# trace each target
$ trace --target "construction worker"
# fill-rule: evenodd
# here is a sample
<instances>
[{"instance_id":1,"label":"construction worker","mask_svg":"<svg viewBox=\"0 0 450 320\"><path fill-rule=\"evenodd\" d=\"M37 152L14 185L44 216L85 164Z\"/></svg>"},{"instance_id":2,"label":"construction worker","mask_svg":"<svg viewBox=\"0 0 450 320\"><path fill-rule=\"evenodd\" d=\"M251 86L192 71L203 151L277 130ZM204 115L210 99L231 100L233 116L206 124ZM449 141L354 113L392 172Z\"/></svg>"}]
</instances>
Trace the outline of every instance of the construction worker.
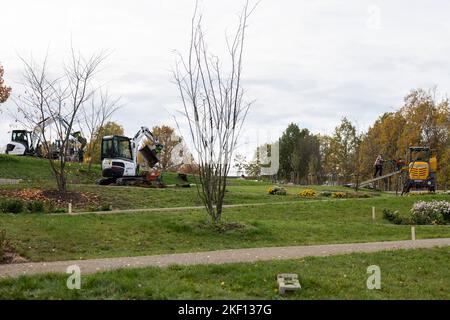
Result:
<instances>
[{"instance_id":1,"label":"construction worker","mask_svg":"<svg viewBox=\"0 0 450 320\"><path fill-rule=\"evenodd\" d=\"M396 170L399 171L404 167L406 163L404 159L400 158L398 158L395 163L396 167Z\"/></svg>"},{"instance_id":2,"label":"construction worker","mask_svg":"<svg viewBox=\"0 0 450 320\"><path fill-rule=\"evenodd\" d=\"M374 165L374 169L375 169L373 178L377 177L377 175L382 176L382 172L383 164L384 161L382 156L383 155L379 154L376 159Z\"/></svg>"}]
</instances>

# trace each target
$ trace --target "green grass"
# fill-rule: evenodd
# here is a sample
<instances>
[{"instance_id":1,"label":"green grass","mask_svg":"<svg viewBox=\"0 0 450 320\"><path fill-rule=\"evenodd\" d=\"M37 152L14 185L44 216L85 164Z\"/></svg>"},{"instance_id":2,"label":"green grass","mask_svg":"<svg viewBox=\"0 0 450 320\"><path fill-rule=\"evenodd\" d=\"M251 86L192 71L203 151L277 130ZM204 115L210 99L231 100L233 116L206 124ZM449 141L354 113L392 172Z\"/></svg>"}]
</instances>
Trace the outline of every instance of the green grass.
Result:
<instances>
[{"instance_id":1,"label":"green grass","mask_svg":"<svg viewBox=\"0 0 450 320\"><path fill-rule=\"evenodd\" d=\"M115 209L156 208L173 207L198 206L202 204L197 192L197 188L193 186L189 188L179 188L173 187L158 189L160 188L152 188L116 186L102 186L93 184L72 184L68 186L68 190L83 192L88 192L94 195L98 195L102 204L111 205ZM313 200L315 199L302 198L298 197L297 193L306 187L296 186L287 186L288 195L284 196L275 196L267 194L268 184L242 186L230 184L227 188L224 203L227 204L261 203L295 201L300 202ZM50 189L55 189L54 183L48 181L39 183L35 182L23 183L16 185L6 185L0 186L1 189L27 189L31 188ZM333 191L352 190L337 187L309 186L318 191L328 190ZM164 179L171 180L176 180L176 173L164 173ZM89 205L86 207L75 205L77 211L90 211ZM380 195L380 193L369 192L371 194ZM324 197L316 199L326 199Z\"/></svg>"},{"instance_id":2,"label":"green grass","mask_svg":"<svg viewBox=\"0 0 450 320\"><path fill-rule=\"evenodd\" d=\"M410 239L410 227L394 225L382 219L381 210L386 207L403 212L407 212L417 197L380 197L368 199L360 199L294 202L287 204L274 204L226 209L223 218L225 222L239 222L245 224L246 228L242 230L232 230L221 234L206 225L207 217L203 210L197 210L178 212L158 212L76 216L35 214L0 214L0 227L7 230L7 234L12 244L20 254L33 261L43 261L157 254L164 253L204 251L220 249L319 244L398 240ZM417 238L429 238L450 237L450 225L445 226L416 226ZM373 222L371 216L371 206L377 207L377 220ZM444 199L446 196L433 196L432 199Z\"/></svg>"},{"instance_id":3,"label":"green grass","mask_svg":"<svg viewBox=\"0 0 450 320\"><path fill-rule=\"evenodd\" d=\"M196 187L186 188L170 188L160 189L133 187L120 187L116 186L112 187L104 186L84 186L71 186L71 190L84 191L88 191L99 195L103 203L112 204L115 209L154 208L175 207L198 206L203 204L198 196ZM263 203L293 201L308 201L313 199L303 199L297 196L298 191L303 187L287 187L288 195L284 196L275 196L267 194L267 186L263 185L255 186L236 186L232 185L227 187L224 203L229 204Z\"/></svg>"},{"instance_id":4,"label":"green grass","mask_svg":"<svg viewBox=\"0 0 450 320\"><path fill-rule=\"evenodd\" d=\"M27 156L15 156L0 154L0 178L21 179L28 183L43 184L46 186L55 186L54 178L48 159L39 158ZM97 180L101 178L101 166L98 164L93 164L90 172L88 172L88 165L84 163L67 163L66 168L69 183L76 184L94 184ZM166 184L175 184L176 180L177 174L172 172L163 173L163 179Z\"/></svg>"},{"instance_id":5,"label":"green grass","mask_svg":"<svg viewBox=\"0 0 450 320\"><path fill-rule=\"evenodd\" d=\"M27 182L43 183L53 181L54 178L48 159L38 158L26 156L15 156L0 154L0 178L21 179ZM101 170L99 165L93 165L90 174L87 170L88 168L87 164L71 163L67 163L67 174L69 183L93 183L101 176Z\"/></svg>"},{"instance_id":6,"label":"green grass","mask_svg":"<svg viewBox=\"0 0 450 320\"><path fill-rule=\"evenodd\" d=\"M450 247L430 249L386 251L375 253L361 253L328 257L313 257L300 260L276 261L219 265L173 266L161 269L155 267L139 269L127 269L82 276L81 290L69 290L66 286L67 275L50 275L30 276L0 281L0 299L450 299ZM302 287L299 291L280 296L277 291L276 277L277 273L297 273ZM367 276L367 268L371 265L378 265L381 270L381 290L368 290L366 286Z\"/></svg>"},{"instance_id":7,"label":"green grass","mask_svg":"<svg viewBox=\"0 0 450 320\"><path fill-rule=\"evenodd\" d=\"M94 165L91 173L87 173L87 164L67 163L69 190L87 192L100 196L101 204L110 205L115 209L151 208L162 207L197 206L202 204L197 194L196 187L186 188L174 188L158 189L137 187L97 186L94 182L100 178L101 170L99 165ZM0 178L21 178L25 182L17 185L1 185L0 189L24 189L28 188L55 189L56 185L47 159L14 156L0 155ZM263 181L243 180L230 177L224 204L254 203L280 201L304 201L309 199L300 199L296 194L306 187L296 186L286 186L288 196L272 196L267 194L267 190L271 183ZM169 172L163 172L163 181L168 185L174 185L177 181L177 173ZM318 191L351 191L351 189L337 186L332 187L322 186L311 186ZM92 210L88 204L84 207L74 204L75 209L81 211ZM192 184L196 181L192 177L187 177Z\"/></svg>"}]
</instances>

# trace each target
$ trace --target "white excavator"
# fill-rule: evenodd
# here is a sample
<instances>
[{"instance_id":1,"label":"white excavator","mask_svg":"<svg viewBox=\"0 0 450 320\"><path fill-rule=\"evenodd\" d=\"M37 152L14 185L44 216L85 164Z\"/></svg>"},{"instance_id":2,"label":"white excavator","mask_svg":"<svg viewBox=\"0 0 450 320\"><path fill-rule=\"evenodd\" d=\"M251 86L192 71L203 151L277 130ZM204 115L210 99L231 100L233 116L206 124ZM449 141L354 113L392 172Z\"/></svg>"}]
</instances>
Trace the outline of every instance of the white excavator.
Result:
<instances>
[{"instance_id":1,"label":"white excavator","mask_svg":"<svg viewBox=\"0 0 450 320\"><path fill-rule=\"evenodd\" d=\"M41 144L42 138L41 140L42 133L46 128L56 122L66 130L69 126L66 120L59 116L55 116L53 117L48 117L37 124L32 131L24 130L13 130L11 134L11 140L6 147L6 154L15 155L27 155L41 157L43 156L43 147ZM69 141L69 148L67 156L69 161L82 162L84 149L88 141L82 136L80 131L71 133L71 138ZM50 157L56 159L60 156L59 152L60 140L56 140L49 147Z\"/></svg>"},{"instance_id":2,"label":"white excavator","mask_svg":"<svg viewBox=\"0 0 450 320\"><path fill-rule=\"evenodd\" d=\"M162 181L158 180L159 175L156 171L152 170L159 161L159 155L163 147L147 127L142 127L133 138L118 135L106 136L102 137L101 152L102 174L103 178L97 184L106 185L126 185L149 186L163 187ZM144 164L138 164L138 154L140 154L144 160Z\"/></svg>"},{"instance_id":3,"label":"white excavator","mask_svg":"<svg viewBox=\"0 0 450 320\"><path fill-rule=\"evenodd\" d=\"M6 154L15 155L36 155L39 153L38 148L40 140L38 135L34 131L20 130L13 130L11 134L11 141L7 144L6 149Z\"/></svg>"}]
</instances>

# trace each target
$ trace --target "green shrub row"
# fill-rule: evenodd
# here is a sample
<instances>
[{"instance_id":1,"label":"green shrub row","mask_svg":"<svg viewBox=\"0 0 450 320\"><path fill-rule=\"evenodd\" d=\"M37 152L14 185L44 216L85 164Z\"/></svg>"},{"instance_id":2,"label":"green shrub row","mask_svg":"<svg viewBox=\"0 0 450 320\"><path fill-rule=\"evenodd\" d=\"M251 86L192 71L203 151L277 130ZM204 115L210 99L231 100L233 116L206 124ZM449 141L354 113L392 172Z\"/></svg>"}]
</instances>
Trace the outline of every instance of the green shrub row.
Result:
<instances>
[{"instance_id":1,"label":"green shrub row","mask_svg":"<svg viewBox=\"0 0 450 320\"><path fill-rule=\"evenodd\" d=\"M383 209L383 218L395 224L400 225L406 225L411 224L411 220L405 217L399 216L401 215L397 212L399 211L392 211L388 209Z\"/></svg>"},{"instance_id":2,"label":"green shrub row","mask_svg":"<svg viewBox=\"0 0 450 320\"><path fill-rule=\"evenodd\" d=\"M0 213L11 213L15 214L22 213L62 213L67 212L67 208L62 208L57 206L54 202L50 201L26 201L19 199L0 199ZM99 206L92 206L88 208L88 211L108 211L112 210L111 204L103 204Z\"/></svg>"},{"instance_id":3,"label":"green shrub row","mask_svg":"<svg viewBox=\"0 0 450 320\"><path fill-rule=\"evenodd\" d=\"M31 201L24 201L20 199L4 199L0 201L0 212L5 213L11 213L15 214L22 213L35 213L56 212L61 211L61 209L58 209L53 202L46 202L37 200Z\"/></svg>"},{"instance_id":4,"label":"green shrub row","mask_svg":"<svg viewBox=\"0 0 450 320\"><path fill-rule=\"evenodd\" d=\"M5 200L0 200L0 212L7 213L19 213L23 212L36 213L40 213L45 212L46 208L44 202L40 201L32 201L26 202L22 200L18 199L9 199Z\"/></svg>"}]
</instances>

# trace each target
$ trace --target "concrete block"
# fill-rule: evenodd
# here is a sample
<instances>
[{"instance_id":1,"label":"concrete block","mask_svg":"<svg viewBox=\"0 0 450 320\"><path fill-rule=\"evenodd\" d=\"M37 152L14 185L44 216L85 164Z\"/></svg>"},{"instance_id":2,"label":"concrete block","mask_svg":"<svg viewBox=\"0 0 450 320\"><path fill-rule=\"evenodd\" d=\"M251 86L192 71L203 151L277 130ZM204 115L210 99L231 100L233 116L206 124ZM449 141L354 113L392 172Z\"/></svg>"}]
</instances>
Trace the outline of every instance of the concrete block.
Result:
<instances>
[{"instance_id":1,"label":"concrete block","mask_svg":"<svg viewBox=\"0 0 450 320\"><path fill-rule=\"evenodd\" d=\"M279 294L283 295L288 291L295 291L302 288L301 287L301 286L298 279L298 275L296 274L278 274L277 276L277 280L279 288Z\"/></svg>"}]
</instances>

